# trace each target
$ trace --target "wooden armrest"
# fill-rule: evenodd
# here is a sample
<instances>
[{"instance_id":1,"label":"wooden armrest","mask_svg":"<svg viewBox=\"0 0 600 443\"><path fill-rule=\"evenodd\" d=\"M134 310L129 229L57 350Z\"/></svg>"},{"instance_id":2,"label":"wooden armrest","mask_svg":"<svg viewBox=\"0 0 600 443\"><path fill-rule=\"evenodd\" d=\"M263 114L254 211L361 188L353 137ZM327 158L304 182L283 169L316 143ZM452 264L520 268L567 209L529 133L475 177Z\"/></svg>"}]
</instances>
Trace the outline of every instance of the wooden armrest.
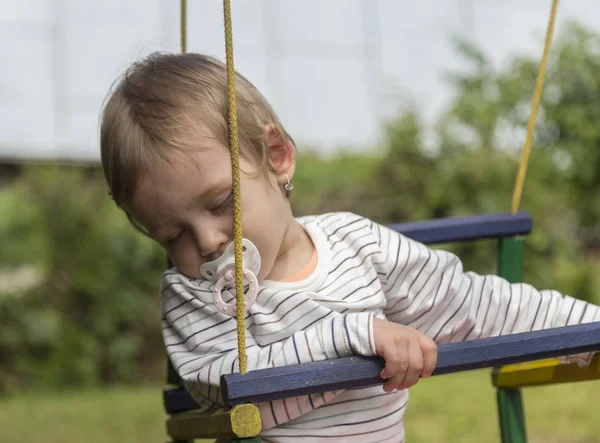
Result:
<instances>
[{"instance_id":1,"label":"wooden armrest","mask_svg":"<svg viewBox=\"0 0 600 443\"><path fill-rule=\"evenodd\" d=\"M500 368L495 369L492 374L492 382L497 388L510 389L517 389L530 386L539 386L563 383L595 380L600 379L600 358L594 358L589 367L581 368L575 363L566 364L561 362L557 359L550 359L533 362L523 363L504 366Z\"/></svg>"},{"instance_id":2,"label":"wooden armrest","mask_svg":"<svg viewBox=\"0 0 600 443\"><path fill-rule=\"evenodd\" d=\"M176 414L170 417L167 421L167 433L174 440L190 440L204 438L249 438L258 436L262 427L259 410L255 405L249 404L235 406L229 410L222 409L210 412L188 411Z\"/></svg>"}]
</instances>

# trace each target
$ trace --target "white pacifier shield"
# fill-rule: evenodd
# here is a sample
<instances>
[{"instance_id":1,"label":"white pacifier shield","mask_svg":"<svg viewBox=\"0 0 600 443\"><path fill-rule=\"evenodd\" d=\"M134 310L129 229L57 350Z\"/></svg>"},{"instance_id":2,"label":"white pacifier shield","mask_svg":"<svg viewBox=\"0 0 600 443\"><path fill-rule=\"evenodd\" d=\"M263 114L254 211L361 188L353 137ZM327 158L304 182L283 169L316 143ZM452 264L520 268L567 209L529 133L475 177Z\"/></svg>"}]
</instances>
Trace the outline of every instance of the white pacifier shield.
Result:
<instances>
[{"instance_id":1,"label":"white pacifier shield","mask_svg":"<svg viewBox=\"0 0 600 443\"><path fill-rule=\"evenodd\" d=\"M235 297L230 303L225 303L222 297L222 292L225 286L235 286L235 247L233 241L218 259L200 266L200 273L207 279L216 283L213 289L213 301L218 310L227 315L232 316L236 316L236 301ZM252 305L256 299L258 292L258 281L256 276L260 270L261 261L259 252L253 243L246 239L242 239L242 246L244 283L249 286L244 296L244 311L248 310Z\"/></svg>"},{"instance_id":2,"label":"white pacifier shield","mask_svg":"<svg viewBox=\"0 0 600 443\"><path fill-rule=\"evenodd\" d=\"M208 280L215 282L219 280L222 276L224 269L230 265L235 265L235 247L234 242L231 242L221 256L215 260L201 265L199 270L202 276ZM256 276L259 273L261 265L261 259L257 247L249 240L244 238L242 241L243 268L248 270Z\"/></svg>"}]
</instances>

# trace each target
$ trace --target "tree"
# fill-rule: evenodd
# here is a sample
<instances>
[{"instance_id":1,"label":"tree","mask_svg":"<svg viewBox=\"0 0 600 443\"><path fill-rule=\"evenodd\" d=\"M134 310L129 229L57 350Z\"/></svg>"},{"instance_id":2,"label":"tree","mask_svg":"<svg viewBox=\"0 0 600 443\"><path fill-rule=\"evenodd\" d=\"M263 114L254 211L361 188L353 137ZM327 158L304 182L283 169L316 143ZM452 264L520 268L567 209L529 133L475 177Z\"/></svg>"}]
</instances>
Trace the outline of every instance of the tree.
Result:
<instances>
[{"instance_id":1,"label":"tree","mask_svg":"<svg viewBox=\"0 0 600 443\"><path fill-rule=\"evenodd\" d=\"M497 71L477 47L464 41L456 41L456 48L470 69L448 74L449 84L455 92L452 102L435 127L438 144L436 151L424 150L422 142L423 126L415 110L409 110L386 125L385 154L375 174L375 186L390 203L382 221L393 222L501 211L508 211L524 138L539 61L536 57L516 56L505 69ZM600 46L600 38L576 23L569 23L558 38L551 56L521 208L530 211L535 221L535 229L528 242L527 274L529 281L541 287L562 285L565 291L575 291L577 296L588 299L600 290L594 271L596 263L586 260L586 252L597 243L600 223L600 128L597 123L600 112L599 90L600 82L600 63L597 57ZM452 247L469 266L478 270L493 271L490 267L482 267L481 263L493 263L493 246L485 241L483 245L467 244Z\"/></svg>"}]
</instances>

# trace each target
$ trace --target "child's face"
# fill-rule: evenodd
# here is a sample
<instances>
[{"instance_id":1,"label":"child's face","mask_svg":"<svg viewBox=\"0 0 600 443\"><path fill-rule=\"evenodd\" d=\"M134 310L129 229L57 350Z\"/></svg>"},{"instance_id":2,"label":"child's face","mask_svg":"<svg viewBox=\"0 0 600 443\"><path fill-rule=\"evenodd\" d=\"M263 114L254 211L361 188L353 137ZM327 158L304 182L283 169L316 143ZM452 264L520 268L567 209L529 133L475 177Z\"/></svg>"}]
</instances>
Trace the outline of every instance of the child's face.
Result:
<instances>
[{"instance_id":1,"label":"child's face","mask_svg":"<svg viewBox=\"0 0 600 443\"><path fill-rule=\"evenodd\" d=\"M189 155L174 155L170 163L164 163L159 169L140 178L131 203L125 207L136 222L142 225L154 240L161 244L167 251L174 265L182 272L191 277L200 277L199 265L218 258L233 239L232 202L232 179L229 149L212 137L201 137L199 149L190 150ZM282 190L282 176L293 173L293 152L289 168L285 162L283 174L265 173L255 176L260 169L250 161L240 158L241 200L243 235L254 243L260 252L262 265L258 278L263 279L268 277L278 256L281 252L285 234L293 220L289 202Z\"/></svg>"}]
</instances>

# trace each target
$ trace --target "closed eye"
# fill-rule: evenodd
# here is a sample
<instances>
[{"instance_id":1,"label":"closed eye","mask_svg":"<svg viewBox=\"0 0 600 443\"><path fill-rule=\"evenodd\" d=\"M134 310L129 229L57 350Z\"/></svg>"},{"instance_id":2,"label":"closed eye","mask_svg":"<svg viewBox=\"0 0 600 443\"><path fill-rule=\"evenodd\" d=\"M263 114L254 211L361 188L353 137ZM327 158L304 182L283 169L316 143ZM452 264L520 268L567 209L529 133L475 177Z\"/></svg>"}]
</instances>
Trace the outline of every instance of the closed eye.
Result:
<instances>
[{"instance_id":1,"label":"closed eye","mask_svg":"<svg viewBox=\"0 0 600 443\"><path fill-rule=\"evenodd\" d=\"M182 229L178 234L173 237L172 237L166 241L166 243L171 245L177 243L177 241L181 239L183 235L186 231L185 229Z\"/></svg>"},{"instance_id":2,"label":"closed eye","mask_svg":"<svg viewBox=\"0 0 600 443\"><path fill-rule=\"evenodd\" d=\"M230 193L225 199L211 210L215 215L221 215L225 213L230 209L232 208L233 204L233 193Z\"/></svg>"}]
</instances>

